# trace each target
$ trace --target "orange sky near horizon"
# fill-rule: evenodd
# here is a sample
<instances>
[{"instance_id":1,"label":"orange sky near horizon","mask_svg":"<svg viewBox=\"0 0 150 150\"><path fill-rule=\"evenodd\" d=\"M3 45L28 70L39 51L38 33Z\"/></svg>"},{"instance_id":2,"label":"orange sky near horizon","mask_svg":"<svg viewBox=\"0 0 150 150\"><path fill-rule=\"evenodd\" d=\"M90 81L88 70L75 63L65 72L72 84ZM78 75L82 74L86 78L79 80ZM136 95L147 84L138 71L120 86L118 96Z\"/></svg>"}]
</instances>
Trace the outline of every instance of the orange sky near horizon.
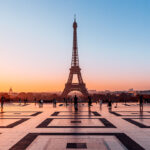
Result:
<instances>
[{"instance_id":1,"label":"orange sky near horizon","mask_svg":"<svg viewBox=\"0 0 150 150\"><path fill-rule=\"evenodd\" d=\"M0 92L8 92L11 86L14 92L56 92L63 91L67 78L66 76L66 80L59 79L51 80L40 80L36 79L26 80L17 80L17 79L12 82L13 81L1 81L0 79ZM133 88L136 90L148 90L149 88L149 84L145 85L143 85L143 83L144 81L135 82L131 80L127 82L119 82L119 79L118 82L109 79L109 80L104 79L98 80L91 80L87 81L86 79L87 79L86 77L84 81L86 84L86 86L88 90L92 90L103 91L108 90L112 91L123 90L127 90L131 88ZM134 88L135 87L137 88Z\"/></svg>"}]
</instances>

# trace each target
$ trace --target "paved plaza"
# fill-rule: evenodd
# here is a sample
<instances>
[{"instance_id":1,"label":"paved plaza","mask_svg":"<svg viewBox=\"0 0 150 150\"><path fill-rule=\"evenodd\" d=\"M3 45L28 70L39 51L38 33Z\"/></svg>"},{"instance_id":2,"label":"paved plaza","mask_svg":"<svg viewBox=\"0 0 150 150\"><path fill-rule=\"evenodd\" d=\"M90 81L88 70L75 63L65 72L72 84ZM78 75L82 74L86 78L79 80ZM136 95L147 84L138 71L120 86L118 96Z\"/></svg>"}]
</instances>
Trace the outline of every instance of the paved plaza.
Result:
<instances>
[{"instance_id":1,"label":"paved plaza","mask_svg":"<svg viewBox=\"0 0 150 150\"><path fill-rule=\"evenodd\" d=\"M114 104L110 113L107 106L108 105L104 104L101 109L99 104L94 103L89 109L87 103L80 103L78 112L74 112L74 104L69 104L57 103L57 107L53 107L53 104L44 104L42 107L38 104L30 103L25 105L16 103L10 104L4 104L4 112L0 114L0 150L25 150L23 149L32 150L74 150L72 149L85 150L83 149L91 150L145 150L143 149L150 150L150 104L145 104L142 112L141 112L137 103L128 103L128 105L124 105L123 103L119 103L116 109Z\"/></svg>"}]
</instances>

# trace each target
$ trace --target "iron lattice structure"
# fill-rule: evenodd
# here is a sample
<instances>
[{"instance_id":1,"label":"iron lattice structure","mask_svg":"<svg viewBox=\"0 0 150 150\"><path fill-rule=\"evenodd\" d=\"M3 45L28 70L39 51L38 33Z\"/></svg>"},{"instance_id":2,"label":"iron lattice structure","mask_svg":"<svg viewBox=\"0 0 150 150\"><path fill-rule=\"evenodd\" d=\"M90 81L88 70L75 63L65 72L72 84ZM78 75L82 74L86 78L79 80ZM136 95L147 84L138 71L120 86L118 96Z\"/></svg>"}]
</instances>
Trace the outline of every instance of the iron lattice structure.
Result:
<instances>
[{"instance_id":1,"label":"iron lattice structure","mask_svg":"<svg viewBox=\"0 0 150 150\"><path fill-rule=\"evenodd\" d=\"M70 71L68 80L66 84L65 85L64 91L62 93L62 97L66 97L67 96L69 92L74 91L80 91L84 96L88 96L88 91L87 91L85 83L83 81L81 73L81 70L79 66L78 48L77 45L77 26L76 19L74 19L73 26L73 45L72 58ZM77 75L78 81L78 83L73 83L73 75Z\"/></svg>"}]
</instances>

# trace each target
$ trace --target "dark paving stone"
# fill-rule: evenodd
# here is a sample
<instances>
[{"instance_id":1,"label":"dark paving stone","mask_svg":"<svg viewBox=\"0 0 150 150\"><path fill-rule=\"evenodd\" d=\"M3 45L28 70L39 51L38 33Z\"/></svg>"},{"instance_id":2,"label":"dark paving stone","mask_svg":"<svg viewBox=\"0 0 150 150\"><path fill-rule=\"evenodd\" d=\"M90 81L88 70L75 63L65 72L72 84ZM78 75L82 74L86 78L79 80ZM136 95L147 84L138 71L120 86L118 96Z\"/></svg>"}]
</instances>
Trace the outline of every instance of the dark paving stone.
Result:
<instances>
[{"instance_id":1,"label":"dark paving stone","mask_svg":"<svg viewBox=\"0 0 150 150\"><path fill-rule=\"evenodd\" d=\"M45 120L35 128L116 128L113 124L106 119L104 118L77 118L81 120L82 119L88 119L86 120L91 119L97 119L105 125L101 126L97 126L99 125L95 126L91 126L93 125L89 126L81 126L83 125L79 126L65 126L67 125L63 126L48 126L51 122L52 120L57 119L62 119L60 120L65 119L63 120L67 119L68 121L68 119L73 120L76 118L48 118Z\"/></svg>"},{"instance_id":2,"label":"dark paving stone","mask_svg":"<svg viewBox=\"0 0 150 150\"><path fill-rule=\"evenodd\" d=\"M141 128L150 128L150 126L145 125L141 123L134 120L132 119L142 119L140 120L145 119L150 119L150 118L122 118L125 120Z\"/></svg>"},{"instance_id":3,"label":"dark paving stone","mask_svg":"<svg viewBox=\"0 0 150 150\"><path fill-rule=\"evenodd\" d=\"M3 112L0 112L1 115L1 113L5 115L3 116L14 116L15 117L15 115L14 115L15 113L17 118L17 114L19 116L36 116L42 113L42 112L26 111L7 111ZM30 115L23 115L26 113L33 113ZM12 113L12 115L7 115L7 113Z\"/></svg>"},{"instance_id":4,"label":"dark paving stone","mask_svg":"<svg viewBox=\"0 0 150 150\"><path fill-rule=\"evenodd\" d=\"M114 114L116 116L150 116L150 115L144 115L143 113L145 112L150 113L150 111L141 111L143 112L137 111L111 111L110 113ZM119 114L123 112L128 112L126 113L130 112L132 114L127 115L121 114ZM135 114L136 112L137 114ZM134 114L133 115L133 113L134 113ZM139 113L140 114L138 114L138 113Z\"/></svg>"},{"instance_id":5,"label":"dark paving stone","mask_svg":"<svg viewBox=\"0 0 150 150\"><path fill-rule=\"evenodd\" d=\"M37 112L31 115L32 116L36 116L42 113L43 112Z\"/></svg>"},{"instance_id":6,"label":"dark paving stone","mask_svg":"<svg viewBox=\"0 0 150 150\"><path fill-rule=\"evenodd\" d=\"M10 124L6 126L0 126L0 128L12 128L28 120L30 118L0 118L1 119L21 119L17 121L15 121L15 122Z\"/></svg>"},{"instance_id":7,"label":"dark paving stone","mask_svg":"<svg viewBox=\"0 0 150 150\"><path fill-rule=\"evenodd\" d=\"M66 149L67 148L72 148L75 149L73 148L78 149L87 149L87 147L86 143L67 143Z\"/></svg>"},{"instance_id":8,"label":"dark paving stone","mask_svg":"<svg viewBox=\"0 0 150 150\"><path fill-rule=\"evenodd\" d=\"M31 104L24 104L20 106L22 106L22 107L30 105Z\"/></svg>"},{"instance_id":9,"label":"dark paving stone","mask_svg":"<svg viewBox=\"0 0 150 150\"><path fill-rule=\"evenodd\" d=\"M132 105L126 104L122 104L126 106L130 106Z\"/></svg>"},{"instance_id":10,"label":"dark paving stone","mask_svg":"<svg viewBox=\"0 0 150 150\"><path fill-rule=\"evenodd\" d=\"M81 121L71 121L71 123L81 123Z\"/></svg>"},{"instance_id":11,"label":"dark paving stone","mask_svg":"<svg viewBox=\"0 0 150 150\"><path fill-rule=\"evenodd\" d=\"M59 112L55 112L50 116L58 116Z\"/></svg>"},{"instance_id":12,"label":"dark paving stone","mask_svg":"<svg viewBox=\"0 0 150 150\"><path fill-rule=\"evenodd\" d=\"M116 128L113 124L106 119L104 118L99 118L100 121L104 124L105 128Z\"/></svg>"},{"instance_id":13,"label":"dark paving stone","mask_svg":"<svg viewBox=\"0 0 150 150\"><path fill-rule=\"evenodd\" d=\"M72 112L72 114L76 114L74 115L79 114L80 114L80 112Z\"/></svg>"},{"instance_id":14,"label":"dark paving stone","mask_svg":"<svg viewBox=\"0 0 150 150\"><path fill-rule=\"evenodd\" d=\"M75 112L69 111L58 111L60 112L55 112L50 116L72 116L73 114L73 116L77 114L78 114L78 117L79 116L87 116L91 116L91 114L89 115L89 113L94 113L93 114L93 116L101 116L98 112L94 111L79 111ZM72 114L68 115L70 114L66 115L60 115L58 114L62 112L67 112L65 113L72 112ZM83 112L87 112L88 114L87 115L83 115L81 114L79 115L79 113L80 113Z\"/></svg>"},{"instance_id":15,"label":"dark paving stone","mask_svg":"<svg viewBox=\"0 0 150 150\"><path fill-rule=\"evenodd\" d=\"M115 136L121 143L122 144L124 145L126 149L131 150L144 150L144 148L137 143L128 136L126 134L122 133L29 133L13 146L8 150L26 150L29 145L39 136L42 135L42 136L44 135L49 136L47 135L52 136L65 136L63 135L72 136Z\"/></svg>"},{"instance_id":16,"label":"dark paving stone","mask_svg":"<svg viewBox=\"0 0 150 150\"><path fill-rule=\"evenodd\" d=\"M101 115L97 112L92 112L95 116L99 116Z\"/></svg>"}]
</instances>

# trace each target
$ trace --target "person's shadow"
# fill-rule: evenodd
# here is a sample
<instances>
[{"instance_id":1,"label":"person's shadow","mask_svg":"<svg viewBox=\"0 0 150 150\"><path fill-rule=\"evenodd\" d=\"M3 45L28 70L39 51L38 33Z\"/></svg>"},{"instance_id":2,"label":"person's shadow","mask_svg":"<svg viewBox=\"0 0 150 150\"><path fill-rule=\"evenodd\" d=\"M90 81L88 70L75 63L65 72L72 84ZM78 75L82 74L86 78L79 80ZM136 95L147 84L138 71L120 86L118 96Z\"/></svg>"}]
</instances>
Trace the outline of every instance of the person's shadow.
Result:
<instances>
[{"instance_id":1,"label":"person's shadow","mask_svg":"<svg viewBox=\"0 0 150 150\"><path fill-rule=\"evenodd\" d=\"M91 107L89 105L88 110L88 115L90 119L91 116Z\"/></svg>"}]
</instances>

